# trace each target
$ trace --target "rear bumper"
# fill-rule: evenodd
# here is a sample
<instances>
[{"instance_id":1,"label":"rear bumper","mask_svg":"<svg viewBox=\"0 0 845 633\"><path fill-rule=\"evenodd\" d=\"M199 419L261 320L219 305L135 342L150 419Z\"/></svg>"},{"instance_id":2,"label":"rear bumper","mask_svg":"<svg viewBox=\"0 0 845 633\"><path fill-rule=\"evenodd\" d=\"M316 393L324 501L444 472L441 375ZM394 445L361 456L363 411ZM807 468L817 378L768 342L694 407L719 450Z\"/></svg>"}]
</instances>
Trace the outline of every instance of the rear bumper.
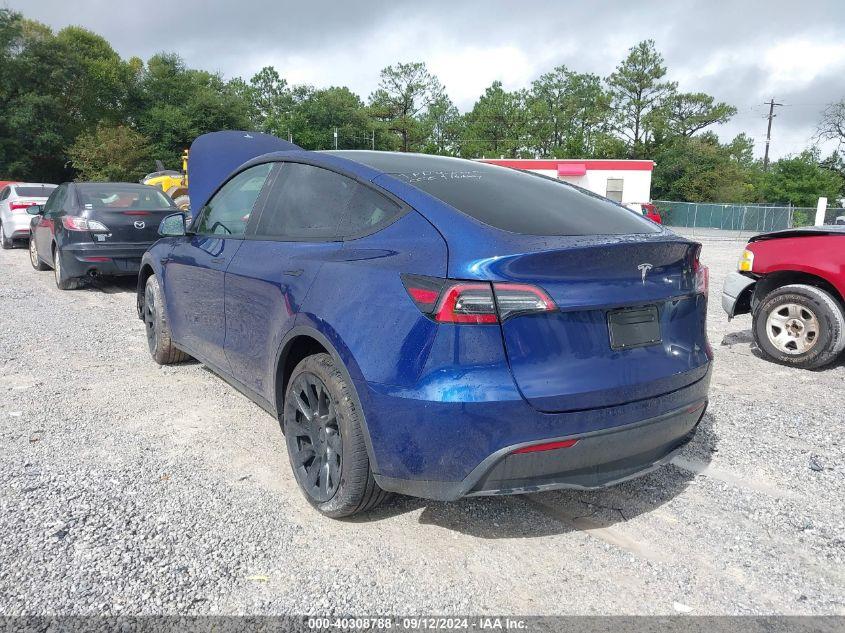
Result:
<instances>
[{"instance_id":1,"label":"rear bumper","mask_svg":"<svg viewBox=\"0 0 845 633\"><path fill-rule=\"evenodd\" d=\"M722 295L722 307L730 319L739 314L745 314L750 312L750 300L756 280L735 271L728 274L724 283Z\"/></svg>"},{"instance_id":2,"label":"rear bumper","mask_svg":"<svg viewBox=\"0 0 845 633\"><path fill-rule=\"evenodd\" d=\"M3 229L4 234L11 239L27 239L30 234L31 216L25 213L5 213L2 219Z\"/></svg>"},{"instance_id":3,"label":"rear bumper","mask_svg":"<svg viewBox=\"0 0 845 633\"><path fill-rule=\"evenodd\" d=\"M514 452L536 442L526 442L504 447L484 459L465 479L456 482L407 480L376 475L376 481L383 489L419 497L441 500L454 500L466 496L511 495L567 488L582 489L605 488L647 474L667 463L693 436L706 408L706 401L653 418L611 429L549 439L548 441L578 440L573 447L518 454Z\"/></svg>"},{"instance_id":4,"label":"rear bumper","mask_svg":"<svg viewBox=\"0 0 845 633\"><path fill-rule=\"evenodd\" d=\"M134 275L140 270L141 258L152 243L133 244L119 243L106 244L88 243L73 243L62 246L63 259L62 263L68 276L81 277L89 275L105 275L109 276Z\"/></svg>"},{"instance_id":5,"label":"rear bumper","mask_svg":"<svg viewBox=\"0 0 845 633\"><path fill-rule=\"evenodd\" d=\"M478 381L464 375L465 389L456 389L442 394L436 390L412 390L354 380L370 438L371 462L377 481L384 489L420 497L449 500L468 495L517 493L565 487L604 487L649 471L664 462L672 452L688 440L702 414L708 395L711 370L708 362L703 377L689 385L661 395L614 406L558 413L541 413L529 405L518 392L499 387L470 388ZM571 448L513 455L514 451L529 445L573 439L579 442ZM432 399L453 394L453 400Z\"/></svg>"}]
</instances>

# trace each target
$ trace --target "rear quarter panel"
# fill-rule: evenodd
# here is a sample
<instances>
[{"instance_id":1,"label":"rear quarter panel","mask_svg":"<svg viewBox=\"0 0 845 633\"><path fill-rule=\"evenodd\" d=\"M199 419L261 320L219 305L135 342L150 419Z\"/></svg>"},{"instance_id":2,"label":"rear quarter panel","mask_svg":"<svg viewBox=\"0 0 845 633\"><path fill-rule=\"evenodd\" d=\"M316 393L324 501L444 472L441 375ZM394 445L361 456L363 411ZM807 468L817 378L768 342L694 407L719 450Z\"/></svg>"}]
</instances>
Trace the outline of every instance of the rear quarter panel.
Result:
<instances>
[{"instance_id":1,"label":"rear quarter panel","mask_svg":"<svg viewBox=\"0 0 845 633\"><path fill-rule=\"evenodd\" d=\"M416 212L411 211L394 223L375 234L347 242L322 265L297 318L297 325L310 325L325 335L339 352L353 378L382 383L405 385L415 382L427 358L437 330L436 325L425 317L413 303L402 284L400 273L409 273L445 277L448 252L444 240L431 224Z\"/></svg>"}]
</instances>

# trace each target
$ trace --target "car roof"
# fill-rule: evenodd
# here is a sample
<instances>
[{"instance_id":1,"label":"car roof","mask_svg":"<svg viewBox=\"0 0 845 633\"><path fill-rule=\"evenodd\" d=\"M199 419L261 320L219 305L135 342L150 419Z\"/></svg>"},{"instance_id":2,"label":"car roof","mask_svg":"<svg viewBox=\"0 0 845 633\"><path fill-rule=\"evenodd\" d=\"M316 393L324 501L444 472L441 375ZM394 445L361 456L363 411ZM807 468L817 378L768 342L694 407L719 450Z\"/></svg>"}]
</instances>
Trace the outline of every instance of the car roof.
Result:
<instances>
[{"instance_id":1,"label":"car roof","mask_svg":"<svg viewBox=\"0 0 845 633\"><path fill-rule=\"evenodd\" d=\"M410 173L424 171L447 171L460 169L464 170L470 165L485 167L486 163L479 163L466 159L428 154L399 152L392 152L365 150L328 150L317 153L332 155L359 163L385 173Z\"/></svg>"},{"instance_id":2,"label":"car roof","mask_svg":"<svg viewBox=\"0 0 845 633\"><path fill-rule=\"evenodd\" d=\"M51 187L56 188L58 185L51 183L39 183L19 182L9 183L8 187L9 186L14 187Z\"/></svg>"}]
</instances>

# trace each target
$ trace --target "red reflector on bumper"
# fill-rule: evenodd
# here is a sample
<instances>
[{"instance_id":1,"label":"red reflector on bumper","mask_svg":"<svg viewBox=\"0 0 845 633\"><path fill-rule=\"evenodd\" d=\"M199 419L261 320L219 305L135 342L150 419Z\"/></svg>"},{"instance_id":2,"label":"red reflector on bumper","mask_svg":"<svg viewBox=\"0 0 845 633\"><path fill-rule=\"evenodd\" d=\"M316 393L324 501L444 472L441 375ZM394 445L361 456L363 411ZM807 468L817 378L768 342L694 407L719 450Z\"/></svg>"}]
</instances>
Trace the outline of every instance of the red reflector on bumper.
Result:
<instances>
[{"instance_id":1,"label":"red reflector on bumper","mask_svg":"<svg viewBox=\"0 0 845 633\"><path fill-rule=\"evenodd\" d=\"M568 440L532 445L513 451L513 454L527 453L552 450L571 447L578 443L578 439Z\"/></svg>"},{"instance_id":2,"label":"red reflector on bumper","mask_svg":"<svg viewBox=\"0 0 845 633\"><path fill-rule=\"evenodd\" d=\"M95 263L100 262L108 262L112 259L108 257L94 256L89 257L82 257L82 261Z\"/></svg>"}]
</instances>

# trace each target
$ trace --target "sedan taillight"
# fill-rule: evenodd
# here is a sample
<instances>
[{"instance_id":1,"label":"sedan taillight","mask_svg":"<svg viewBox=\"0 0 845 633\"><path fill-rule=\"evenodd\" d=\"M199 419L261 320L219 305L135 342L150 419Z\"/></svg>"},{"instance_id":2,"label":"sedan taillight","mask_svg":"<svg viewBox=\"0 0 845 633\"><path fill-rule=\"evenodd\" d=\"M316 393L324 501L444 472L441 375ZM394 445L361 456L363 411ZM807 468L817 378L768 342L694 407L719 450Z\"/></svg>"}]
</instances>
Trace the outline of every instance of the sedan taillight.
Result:
<instances>
[{"instance_id":1,"label":"sedan taillight","mask_svg":"<svg viewBox=\"0 0 845 633\"><path fill-rule=\"evenodd\" d=\"M402 275L402 280L409 295L419 309L425 314L437 322L465 324L494 324L519 315L552 311L558 309L551 298L541 289L533 285L504 282L486 282L454 280L415 275Z\"/></svg>"},{"instance_id":2,"label":"sedan taillight","mask_svg":"<svg viewBox=\"0 0 845 633\"><path fill-rule=\"evenodd\" d=\"M11 212L23 212L31 206L38 204L36 202L32 202L16 203L12 202L9 206Z\"/></svg>"},{"instance_id":3,"label":"sedan taillight","mask_svg":"<svg viewBox=\"0 0 845 633\"><path fill-rule=\"evenodd\" d=\"M700 258L700 246L693 261L694 285L694 291L698 294L708 295L709 287L709 268L701 263Z\"/></svg>"},{"instance_id":4,"label":"sedan taillight","mask_svg":"<svg viewBox=\"0 0 845 633\"><path fill-rule=\"evenodd\" d=\"M94 220L90 220L84 217L67 215L60 218L65 229L72 231L108 232L110 229L100 222Z\"/></svg>"}]
</instances>

